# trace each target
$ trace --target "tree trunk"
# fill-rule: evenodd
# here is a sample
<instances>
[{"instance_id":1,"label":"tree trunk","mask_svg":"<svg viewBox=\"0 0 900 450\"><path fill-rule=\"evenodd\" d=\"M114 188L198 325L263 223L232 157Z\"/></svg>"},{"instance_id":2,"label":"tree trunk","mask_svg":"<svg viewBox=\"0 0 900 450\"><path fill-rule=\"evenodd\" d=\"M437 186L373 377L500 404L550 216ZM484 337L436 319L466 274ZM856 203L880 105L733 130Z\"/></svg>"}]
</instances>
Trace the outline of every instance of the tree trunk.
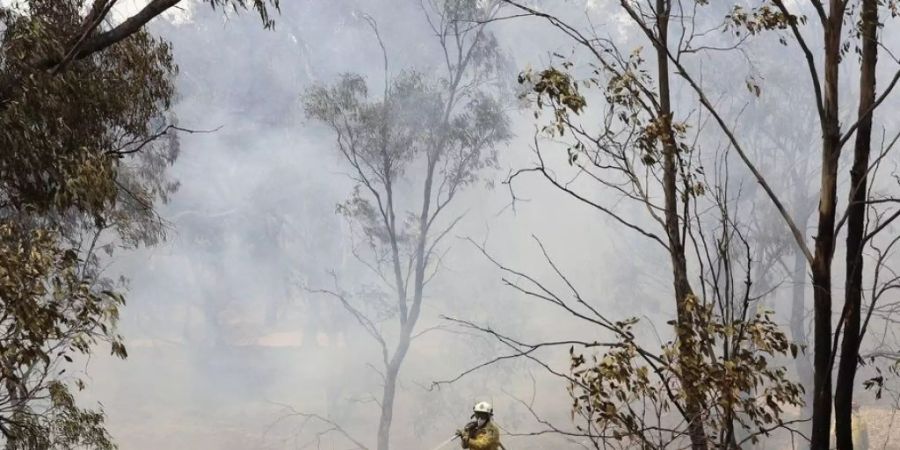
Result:
<instances>
[{"instance_id":1,"label":"tree trunk","mask_svg":"<svg viewBox=\"0 0 900 450\"><path fill-rule=\"evenodd\" d=\"M838 85L839 73L841 34L845 5L844 0L830 0L829 5L829 15L824 24L824 80L822 130L822 164L817 234L815 240L815 251L811 269L814 292L814 369L813 406L811 450L828 450L830 437L832 398L831 342L832 338L832 301L831 272L834 249L834 232L836 204L836 185L840 151L840 135Z\"/></svg>"},{"instance_id":2,"label":"tree trunk","mask_svg":"<svg viewBox=\"0 0 900 450\"><path fill-rule=\"evenodd\" d=\"M377 439L377 450L388 450L390 446L390 432L393 416L397 381L399 374L400 368L408 352L411 342L413 333L419 317L424 293L425 277L425 270L427 266L425 247L428 241L428 223L431 212L431 201L437 158L430 158L423 187L423 202L419 220L419 234L416 245L416 250L414 258L415 266L412 301L408 309L401 309L400 334L399 341L391 358L386 367L385 380L382 397L381 411ZM405 306L405 297L408 291L404 290L397 294L403 296L401 301ZM399 257L395 255L395 262L399 262Z\"/></svg>"},{"instance_id":3,"label":"tree trunk","mask_svg":"<svg viewBox=\"0 0 900 450\"><path fill-rule=\"evenodd\" d=\"M853 392L860 342L862 279L863 260L862 253L864 242L867 189L867 171L871 151L872 109L875 99L877 51L878 0L862 0L861 23L862 56L860 82L860 100L858 114L859 125L856 136L849 197L846 266L847 266L844 311L845 320L834 400L837 449L844 450L853 450L852 425L852 412Z\"/></svg>"},{"instance_id":4,"label":"tree trunk","mask_svg":"<svg viewBox=\"0 0 900 450\"><path fill-rule=\"evenodd\" d=\"M677 315L676 333L679 338L679 354L682 361L689 360L700 351L694 339L686 339L683 331L690 320L684 304L693 294L687 274L686 260L681 238L678 205L679 194L676 188L676 181L678 172L677 159L677 146L672 126L672 119L669 78L669 63L667 49L670 0L656 0L656 9L658 35L656 47L657 65L659 75L659 89L660 103L659 120L664 131L662 138L664 159L663 164L663 184L665 200L665 224L672 266ZM708 440L703 424L702 415L703 409L697 387L696 377L689 364L682 364L681 382L684 389L689 436L692 450L708 450Z\"/></svg>"},{"instance_id":5,"label":"tree trunk","mask_svg":"<svg viewBox=\"0 0 900 450\"><path fill-rule=\"evenodd\" d=\"M385 374L385 380L382 397L380 418L377 437L377 450L388 450L390 443L390 432L393 418L394 402L396 394L396 384L399 372L399 363L395 368L393 362ZM401 358L398 362L403 362Z\"/></svg>"},{"instance_id":6,"label":"tree trunk","mask_svg":"<svg viewBox=\"0 0 900 450\"><path fill-rule=\"evenodd\" d=\"M384 383L383 392L381 400L381 411L377 439L377 450L388 450L390 447L390 432L392 424L397 383L401 366L404 361L410 347L412 332L415 326L416 320L407 318L401 326L401 334L393 355L387 364L384 379Z\"/></svg>"},{"instance_id":7,"label":"tree trunk","mask_svg":"<svg viewBox=\"0 0 900 450\"><path fill-rule=\"evenodd\" d=\"M377 450L389 450L390 432L392 423L396 393L396 387L400 369L408 352L412 339L412 335L417 319L412 317L407 319L401 329L401 335L394 353L386 368L381 407L381 411L377 439ZM417 310L421 302L421 293L418 302L414 301L412 310Z\"/></svg>"}]
</instances>

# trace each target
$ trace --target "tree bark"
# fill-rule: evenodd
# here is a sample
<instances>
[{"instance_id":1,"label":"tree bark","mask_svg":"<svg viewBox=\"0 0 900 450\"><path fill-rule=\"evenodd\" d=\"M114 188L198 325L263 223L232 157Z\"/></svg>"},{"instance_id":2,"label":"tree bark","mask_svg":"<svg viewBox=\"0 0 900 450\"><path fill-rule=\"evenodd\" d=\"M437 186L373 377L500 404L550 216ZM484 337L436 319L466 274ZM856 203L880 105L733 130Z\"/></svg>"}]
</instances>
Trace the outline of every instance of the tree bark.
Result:
<instances>
[{"instance_id":1,"label":"tree bark","mask_svg":"<svg viewBox=\"0 0 900 450\"><path fill-rule=\"evenodd\" d=\"M872 109L875 99L877 51L878 0L862 0L861 29L862 55L860 79L860 98L858 114L858 128L856 134L848 207L848 220L846 265L847 269L846 275L844 313L845 319L834 399L837 449L844 450L853 450L852 425L852 408L854 381L859 353L862 297L862 270L864 265L862 255L864 243L867 189L867 171L871 151Z\"/></svg>"},{"instance_id":2,"label":"tree bark","mask_svg":"<svg viewBox=\"0 0 900 450\"><path fill-rule=\"evenodd\" d=\"M832 330L832 278L831 273L834 245L836 201L836 186L840 152L840 135L838 86L842 28L845 5L844 0L829 0L829 14L824 23L824 79L822 133L822 165L818 211L818 228L815 240L815 252L811 267L814 292L814 367L813 408L811 450L828 450L830 437L832 402L831 352Z\"/></svg>"},{"instance_id":3,"label":"tree bark","mask_svg":"<svg viewBox=\"0 0 900 450\"><path fill-rule=\"evenodd\" d=\"M382 397L381 410L377 438L377 450L385 450L389 449L390 441L390 432L392 423L394 407L394 402L396 395L396 384L399 372L399 363L402 363L402 357L396 365L391 363L385 374L385 380Z\"/></svg>"},{"instance_id":4,"label":"tree bark","mask_svg":"<svg viewBox=\"0 0 900 450\"><path fill-rule=\"evenodd\" d=\"M656 45L657 66L659 74L659 87L660 107L658 119L661 123L663 131L662 142L664 158L663 163L663 183L665 202L665 224L672 267L677 316L676 333L679 337L679 354L683 361L694 357L699 350L693 339L686 339L684 331L689 321L684 303L694 295L687 274L686 259L681 237L678 204L679 195L676 186L678 172L677 159L678 150L672 126L671 96L669 80L668 29L671 0L656 0L656 9L658 37ZM697 388L696 377L689 364L682 364L681 381L685 395L685 410L688 416L688 429L692 450L708 450L708 441L702 418L703 408Z\"/></svg>"}]
</instances>

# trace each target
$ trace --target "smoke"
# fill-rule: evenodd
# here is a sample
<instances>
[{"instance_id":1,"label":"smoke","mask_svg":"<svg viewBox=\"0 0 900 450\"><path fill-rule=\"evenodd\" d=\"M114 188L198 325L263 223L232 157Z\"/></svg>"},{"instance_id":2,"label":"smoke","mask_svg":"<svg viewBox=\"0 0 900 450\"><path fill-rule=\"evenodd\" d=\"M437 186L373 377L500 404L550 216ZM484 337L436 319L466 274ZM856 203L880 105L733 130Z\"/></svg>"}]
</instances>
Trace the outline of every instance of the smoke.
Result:
<instances>
[{"instance_id":1,"label":"smoke","mask_svg":"<svg viewBox=\"0 0 900 450\"><path fill-rule=\"evenodd\" d=\"M283 2L274 32L262 30L253 14L223 16L191 2L183 11L154 22L151 30L173 43L178 66L179 98L174 110L182 127L216 132L182 135L182 153L171 173L182 185L169 204L159 206L159 214L171 224L167 243L119 257L108 270L131 279L128 302L120 324L131 355L125 362L99 356L83 366L91 381L81 400L87 404L102 402L114 435L124 449L286 449L319 443L328 448L350 448L344 432L373 448L379 410L379 348L336 301L303 288L366 287L375 281L352 255L355 243L335 206L349 197L355 183L336 152L333 136L303 116L299 96L312 85L332 81L345 72L361 73L373 87L384 83L382 54L362 14L373 16L386 45L392 76L410 68L433 73L444 63L418 0L336 0ZM535 177L521 177L511 186L503 183L512 172L534 161L532 109L509 109L515 138L500 151L500 169L489 173L493 188L477 185L462 193L455 212L465 217L454 232L439 276L429 286L420 331L429 330L416 340L403 370L392 436L395 450L427 448L465 424L476 400L492 401L499 425L509 434L544 429L534 415L567 424L570 404L564 382L526 360L512 359L473 373L454 383L433 386L510 350L492 338L452 326L442 316L458 318L536 341L577 337L600 339L592 327L572 323L558 309L528 300L503 284L501 273L473 242L500 262L521 272L545 277L564 290L534 238L538 238L568 278L608 317L644 317L661 324L672 317L666 295L672 288L665 253L623 230L613 220L552 189ZM511 63L510 81L524 67L544 67L553 60L552 52L572 54L572 44L562 35L534 19L500 21L492 28ZM565 2L564 14L603 21L618 34L634 35L624 22L604 14L603 2ZM511 448L551 448L554 437L506 436ZM547 351L540 358L566 369L569 355ZM561 146L551 163L565 166L567 155ZM342 431L316 435L333 427L310 413L339 425ZM400 188L414 193L415 177ZM778 296L790 289L773 281Z\"/></svg>"}]
</instances>

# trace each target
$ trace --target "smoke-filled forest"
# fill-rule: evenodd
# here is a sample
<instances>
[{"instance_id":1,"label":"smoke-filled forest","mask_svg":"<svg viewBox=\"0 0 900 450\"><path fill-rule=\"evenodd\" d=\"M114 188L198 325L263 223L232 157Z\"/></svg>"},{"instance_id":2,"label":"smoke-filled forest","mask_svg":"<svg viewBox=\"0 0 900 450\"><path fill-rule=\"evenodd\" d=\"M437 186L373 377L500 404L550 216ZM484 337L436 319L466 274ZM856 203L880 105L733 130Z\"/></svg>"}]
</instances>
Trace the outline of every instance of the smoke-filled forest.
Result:
<instances>
[{"instance_id":1,"label":"smoke-filled forest","mask_svg":"<svg viewBox=\"0 0 900 450\"><path fill-rule=\"evenodd\" d=\"M0 19L0 441L6 450L208 449L525 450L531 449L850 450L900 449L900 122L900 3L884 0L1 0Z\"/></svg>"}]
</instances>

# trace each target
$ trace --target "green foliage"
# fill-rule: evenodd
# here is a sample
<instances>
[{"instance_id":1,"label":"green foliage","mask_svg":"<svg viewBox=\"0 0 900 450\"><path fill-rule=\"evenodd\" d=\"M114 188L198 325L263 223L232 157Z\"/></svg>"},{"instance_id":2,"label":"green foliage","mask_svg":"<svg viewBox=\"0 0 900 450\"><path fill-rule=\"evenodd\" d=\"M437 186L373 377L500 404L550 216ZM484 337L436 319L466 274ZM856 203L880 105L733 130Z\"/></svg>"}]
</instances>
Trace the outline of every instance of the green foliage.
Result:
<instances>
[{"instance_id":1,"label":"green foliage","mask_svg":"<svg viewBox=\"0 0 900 450\"><path fill-rule=\"evenodd\" d=\"M105 449L114 447L104 428L104 412L78 408L68 388L84 388L82 380L65 375L65 367L76 357L89 355L100 342L109 343L112 354L123 359L128 355L121 336L115 331L120 308L125 304L122 290L102 274L103 261L118 248L154 244L164 237L165 227L152 210L154 203L165 200L178 187L164 172L177 159L178 147L167 116L174 90L172 80L176 71L169 44L141 30L107 49L73 61L62 71L48 71L35 65L36 58L63 53L84 28L84 0L31 0L0 8L0 21L3 25L0 74L0 168L0 392L0 424L9 448L36 449L84 447ZM93 32L104 33L106 24Z\"/></svg>"},{"instance_id":2,"label":"green foliage","mask_svg":"<svg viewBox=\"0 0 900 450\"><path fill-rule=\"evenodd\" d=\"M573 399L573 415L585 419L593 429L629 448L665 448L676 443L686 431L686 424L664 419L675 412L684 410L685 393L680 383L686 370L691 372L691 379L697 379L704 413L702 421L710 436L725 437L726 442L735 439L735 433L748 435L747 440L755 443L760 436L782 424L784 406L798 406L802 403L803 387L787 378L787 368L771 365L772 358L796 355L797 349L778 328L768 313L759 313L749 319L727 321L717 316L712 306L700 304L695 297L686 300L687 320L678 326L677 336L686 342L667 342L655 355L650 355L630 339L623 339L606 354L588 359L572 350L570 393ZM629 331L637 320L624 324Z\"/></svg>"},{"instance_id":3,"label":"green foliage","mask_svg":"<svg viewBox=\"0 0 900 450\"><path fill-rule=\"evenodd\" d=\"M303 96L303 105L308 116L326 125L335 133L338 150L351 166L358 185L350 199L338 207L338 211L360 225L379 261L383 260L385 247L408 243L431 224L415 223L422 218L411 211L395 211L395 188L402 178L424 177L424 192L439 206L432 212L437 215L455 196L458 191L478 181L483 168L496 167L497 157L495 145L510 138L508 118L498 98L503 91L502 76L507 63L494 36L476 23L486 21L496 13L499 3L492 0L433 0L422 5L437 36L446 61L445 76L433 78L416 71L404 71L397 75L385 74L388 79L381 98L372 98L365 80L360 75L346 74L334 85L313 87ZM396 223L394 214L408 212L412 216L401 225ZM421 173L407 173L411 168L424 169Z\"/></svg>"},{"instance_id":4,"label":"green foliage","mask_svg":"<svg viewBox=\"0 0 900 450\"><path fill-rule=\"evenodd\" d=\"M765 312L756 314L748 309L756 302L707 280L705 272L698 277L704 294L715 292L702 300L689 292L676 298L676 320L669 322L675 340L652 350L637 343L632 330L637 320L627 320L612 327L618 338L609 351L597 356L585 356L572 347L569 392L573 400L572 412L580 435L590 438L598 448L681 448L700 433L716 448L737 448L773 430L783 428L783 408L802 404L803 387L789 379L787 369L773 362L796 354L798 350ZM668 234L667 221L670 217L687 236L705 235L710 225L719 221L716 256L697 250L702 272L720 270L745 256L734 247L738 238L747 247L728 212L728 204L714 178L704 176L703 159L696 145L696 130L663 106L659 87L645 66L641 47L627 53L599 38L591 49L597 60L584 79L576 78L574 64L563 57L562 63L539 72L525 71L518 80L527 87L537 107L536 118L545 109L553 112L542 131L552 139L568 134L568 162L618 195L635 200ZM651 229L604 204L602 194L578 195L644 236L656 238ZM745 26L775 27L767 12L735 18ZM559 187L564 184L546 168L542 157L539 170ZM674 207L663 216L666 206L658 198L660 192L671 196ZM700 210L712 211L711 218L691 215ZM747 292L752 281L748 259ZM595 112L588 118L589 102ZM589 98L591 88L600 94ZM564 192L574 189L565 183ZM680 246L688 239L679 237Z\"/></svg>"},{"instance_id":5,"label":"green foliage","mask_svg":"<svg viewBox=\"0 0 900 450\"><path fill-rule=\"evenodd\" d=\"M78 408L72 395L65 385L55 381L48 384L48 398L39 402L45 408L37 412L30 409L17 411L11 419L17 426L11 431L10 442L6 445L7 450L59 449L87 448L101 450L113 450L117 448L104 426L105 416L102 410L92 411Z\"/></svg>"},{"instance_id":6,"label":"green foliage","mask_svg":"<svg viewBox=\"0 0 900 450\"><path fill-rule=\"evenodd\" d=\"M459 190L477 181L482 169L496 166L496 144L509 138L508 120L499 102L490 96L476 92L455 114L448 113L447 96L438 83L430 82L419 72L404 72L393 79L382 99L370 99L366 82L358 75L345 74L335 85L316 87L307 92L303 100L307 115L320 121L335 131L339 151L354 168L359 184L350 199L338 207L337 211L359 223L373 250L386 251L383 247L394 240L401 244L410 242L418 225L409 220L404 228L389 229L385 224L384 194L370 194L392 189L416 162L423 162L443 180L440 194L453 196Z\"/></svg>"},{"instance_id":7,"label":"green foliage","mask_svg":"<svg viewBox=\"0 0 900 450\"><path fill-rule=\"evenodd\" d=\"M764 31L781 30L785 30L790 26L806 23L806 17L785 14L780 8L769 2L764 2L764 4L748 10L740 5L735 5L732 9L731 13L726 16L726 26L739 36L744 30L751 35L755 35Z\"/></svg>"},{"instance_id":8,"label":"green foliage","mask_svg":"<svg viewBox=\"0 0 900 450\"><path fill-rule=\"evenodd\" d=\"M570 112L578 115L587 104L585 98L579 91L578 84L571 75L553 67L537 72L525 71L519 75L518 80L520 84L527 84L534 93L538 109L543 109L548 102L553 108L555 118L552 128L544 128L548 132L554 130L559 135L564 135Z\"/></svg>"},{"instance_id":9,"label":"green foliage","mask_svg":"<svg viewBox=\"0 0 900 450\"><path fill-rule=\"evenodd\" d=\"M253 8L257 13L262 21L265 28L269 29L274 27L275 23L271 16L269 6L273 7L277 12L280 7L280 0L203 0L214 8L225 7L230 7L234 10Z\"/></svg>"},{"instance_id":10,"label":"green foliage","mask_svg":"<svg viewBox=\"0 0 900 450\"><path fill-rule=\"evenodd\" d=\"M74 250L64 248L57 233L44 229L25 230L13 224L4 223L0 225L0 309L4 313L0 325L0 385L6 388L5 401L0 406L14 448L68 448L79 443L95 442L94 448L110 448L108 437L102 427L103 413L79 409L63 383L55 380L62 373L57 366L63 361L71 362L75 354L88 355L98 340L110 342L115 355L124 359L126 355L121 336L114 332L119 309L125 303L120 293L95 290L90 280L81 276L81 263Z\"/></svg>"},{"instance_id":11,"label":"green foliage","mask_svg":"<svg viewBox=\"0 0 900 450\"><path fill-rule=\"evenodd\" d=\"M0 112L0 142L6 150L0 157L0 198L4 207L34 215L76 212L126 227L133 226L113 219L110 213L121 209L122 191L117 184L123 183L132 187L129 196L147 202L170 193L173 187L159 172L176 157L175 147L150 143L134 150L157 132L173 93L171 78L175 70L168 44L141 32L111 48L71 65L67 70L55 75L32 67L31 63L35 50L44 51L63 45L81 26L78 1L33 1L28 16L5 10L4 19L2 88L3 108Z\"/></svg>"},{"instance_id":12,"label":"green foliage","mask_svg":"<svg viewBox=\"0 0 900 450\"><path fill-rule=\"evenodd\" d=\"M326 126L336 139L336 146L356 184L352 197L338 207L355 231L360 232L369 245L369 251L352 253L379 279L379 285L350 296L343 292L321 291L339 299L341 304L381 347L385 378L381 404L393 406L400 367L410 348L421 312L428 281L437 274L444 250L438 246L462 218L443 220L458 193L483 178L484 169L497 166L496 145L510 138L509 123L501 103L503 58L493 35L485 30L484 20L495 16L497 2L480 0L432 0L421 4L440 47L442 76L432 78L414 70L393 74L385 67L385 85L381 96L370 96L370 90L362 76L345 74L336 84L311 88L302 99L307 115ZM377 448L388 449L393 409L383 409L378 429ZM396 337L382 335L381 324L388 318L397 319L400 331ZM384 53L386 64L389 58L374 21L370 21Z\"/></svg>"},{"instance_id":13,"label":"green foliage","mask_svg":"<svg viewBox=\"0 0 900 450\"><path fill-rule=\"evenodd\" d=\"M112 327L118 316L118 308L125 303L121 294L110 291L96 291L91 285L91 281L80 276L81 263L74 250L63 248L56 233L43 229L24 230L13 224L0 224L0 300L5 317L1 323L3 355L6 363L29 368L42 364L51 364L51 358L66 356L71 352L88 353L97 336L119 343L122 339L113 333ZM115 350L119 357L126 357L123 350ZM12 370L4 377L17 377Z\"/></svg>"},{"instance_id":14,"label":"green foliage","mask_svg":"<svg viewBox=\"0 0 900 450\"><path fill-rule=\"evenodd\" d=\"M533 99L536 107L535 117L539 118L541 110L548 109L554 114L542 131L552 137L564 136L567 130L574 135L574 143L569 150L569 160L572 165L583 155L596 168L619 164L624 160L636 159L626 171L637 170L636 163L658 172L663 150L669 143L675 149L684 180L685 195L701 195L706 189L700 181L703 169L695 168L690 172L689 155L691 149L688 123L657 114L653 106L657 100L652 94L653 82L645 66L640 47L625 55L616 54L615 63L606 61L599 67L594 67L586 79L577 79L572 73L573 63L565 59L559 67L550 67L541 71L526 70L519 75L518 82L529 89L525 96ZM607 131L597 136L590 136L585 126L576 119L589 105L584 90L600 88L604 102L603 124ZM592 141L604 151L587 153L585 143ZM616 163L605 160L611 157Z\"/></svg>"}]
</instances>

